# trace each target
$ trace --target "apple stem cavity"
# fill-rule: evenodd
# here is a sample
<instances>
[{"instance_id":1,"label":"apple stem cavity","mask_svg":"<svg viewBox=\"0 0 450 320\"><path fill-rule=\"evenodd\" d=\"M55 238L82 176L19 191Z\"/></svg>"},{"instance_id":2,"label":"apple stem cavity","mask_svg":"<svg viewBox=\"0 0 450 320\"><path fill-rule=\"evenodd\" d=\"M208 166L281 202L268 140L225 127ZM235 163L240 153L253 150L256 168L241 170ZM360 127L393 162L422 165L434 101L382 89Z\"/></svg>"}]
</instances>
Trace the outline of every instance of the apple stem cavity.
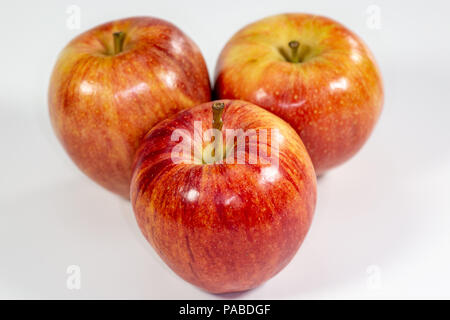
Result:
<instances>
[{"instance_id":1,"label":"apple stem cavity","mask_svg":"<svg viewBox=\"0 0 450 320\"><path fill-rule=\"evenodd\" d=\"M123 50L123 46L125 37L125 33L121 31L117 32L115 32L113 33L114 45L114 53L115 55L121 53Z\"/></svg>"},{"instance_id":2,"label":"apple stem cavity","mask_svg":"<svg viewBox=\"0 0 450 320\"><path fill-rule=\"evenodd\" d=\"M301 45L299 41L293 40L288 43L288 45L290 49L290 53L282 47L278 49L280 53L286 61L293 63L300 63L304 61L306 55L309 51L309 47L306 45Z\"/></svg>"}]
</instances>

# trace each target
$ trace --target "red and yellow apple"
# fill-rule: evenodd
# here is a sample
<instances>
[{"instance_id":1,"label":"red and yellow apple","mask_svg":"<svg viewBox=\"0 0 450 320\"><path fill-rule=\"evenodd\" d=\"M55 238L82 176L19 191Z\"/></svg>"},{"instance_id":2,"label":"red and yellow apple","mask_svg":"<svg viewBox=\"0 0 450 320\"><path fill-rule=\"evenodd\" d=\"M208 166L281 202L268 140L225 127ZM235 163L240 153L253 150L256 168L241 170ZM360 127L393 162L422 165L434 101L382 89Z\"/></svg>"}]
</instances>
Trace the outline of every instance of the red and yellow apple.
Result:
<instances>
[{"instance_id":1,"label":"red and yellow apple","mask_svg":"<svg viewBox=\"0 0 450 320\"><path fill-rule=\"evenodd\" d=\"M67 45L60 54L52 73L49 90L49 106L51 122L60 141L72 159L82 171L102 186L124 197L129 198L129 186L131 175L133 158L141 140L151 127L163 119L179 111L210 100L210 82L205 62L199 49L184 33L171 23L156 18L146 17L135 17L107 23L96 27L78 36Z\"/></svg>"},{"instance_id":2,"label":"red and yellow apple","mask_svg":"<svg viewBox=\"0 0 450 320\"><path fill-rule=\"evenodd\" d=\"M258 105L274 113L289 123L299 134L308 151L318 175L344 162L356 153L369 137L380 114L383 103L383 92L381 76L372 54L359 37L337 22L324 17L306 14L283 14L266 18L244 27L231 38L221 53L216 66L215 97L223 99L242 99Z\"/></svg>"},{"instance_id":3,"label":"red and yellow apple","mask_svg":"<svg viewBox=\"0 0 450 320\"><path fill-rule=\"evenodd\" d=\"M301 244L310 226L316 202L316 177L311 160L299 136L286 122L266 110L245 101L222 100L215 102L209 102L181 112L161 122L150 130L137 151L131 185L131 200L138 224L144 236L170 268L187 281L210 292L219 293L242 291L253 288L277 274L294 256ZM213 128L219 130L214 139L205 138L205 133ZM223 147L209 148L222 134ZM230 130L237 134L228 139ZM203 137L197 145L196 137ZM209 150L214 155L210 159Z\"/></svg>"}]
</instances>

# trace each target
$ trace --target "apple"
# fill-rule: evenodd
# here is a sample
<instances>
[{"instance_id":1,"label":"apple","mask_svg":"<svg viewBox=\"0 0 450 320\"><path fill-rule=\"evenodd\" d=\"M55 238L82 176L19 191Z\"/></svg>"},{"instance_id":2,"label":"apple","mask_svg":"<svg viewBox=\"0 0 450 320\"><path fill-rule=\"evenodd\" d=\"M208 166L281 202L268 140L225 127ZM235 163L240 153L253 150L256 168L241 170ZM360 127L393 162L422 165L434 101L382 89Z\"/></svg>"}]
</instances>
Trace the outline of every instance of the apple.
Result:
<instances>
[{"instance_id":1,"label":"apple","mask_svg":"<svg viewBox=\"0 0 450 320\"><path fill-rule=\"evenodd\" d=\"M308 151L318 175L344 162L354 155L363 145L370 135L381 112L383 103L383 89L380 73L372 54L359 37L337 22L324 17L307 14L282 14L263 19L244 27L231 38L222 51L216 65L214 91L215 97L223 99L242 99L258 105L274 113L289 123L299 134Z\"/></svg>"},{"instance_id":2,"label":"apple","mask_svg":"<svg viewBox=\"0 0 450 320\"><path fill-rule=\"evenodd\" d=\"M153 17L134 17L103 24L83 33L71 41L61 52L55 66L51 77L48 96L50 116L54 131L71 158L82 171L102 186L124 197L129 199L129 185L131 178L133 157L141 140L151 127L163 119L179 111L210 100L211 91L207 67L199 49L183 32L171 23Z\"/></svg>"},{"instance_id":3,"label":"apple","mask_svg":"<svg viewBox=\"0 0 450 320\"><path fill-rule=\"evenodd\" d=\"M275 275L287 265L299 248L310 226L316 202L316 177L311 160L299 136L286 122L266 110L245 101L222 100L206 103L183 111L153 127L146 136L136 154L131 187L131 200L138 224L143 234L165 263L182 278L203 289L213 293L237 292L254 288Z\"/></svg>"}]
</instances>

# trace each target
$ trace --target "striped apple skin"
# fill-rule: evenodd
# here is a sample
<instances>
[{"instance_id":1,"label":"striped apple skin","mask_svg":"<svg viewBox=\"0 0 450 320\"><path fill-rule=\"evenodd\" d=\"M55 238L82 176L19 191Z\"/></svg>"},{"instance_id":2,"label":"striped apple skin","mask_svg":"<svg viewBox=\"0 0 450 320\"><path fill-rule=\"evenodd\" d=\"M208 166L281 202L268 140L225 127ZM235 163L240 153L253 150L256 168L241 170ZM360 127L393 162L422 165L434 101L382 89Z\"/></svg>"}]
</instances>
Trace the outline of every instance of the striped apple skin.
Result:
<instances>
[{"instance_id":1,"label":"striped apple skin","mask_svg":"<svg viewBox=\"0 0 450 320\"><path fill-rule=\"evenodd\" d=\"M272 277L285 267L298 250L310 226L316 202L316 178L312 163L300 138L288 124L273 114L248 102L224 100L225 105L222 134L228 129L256 129L259 144L259 133L261 129L278 128L278 167L258 161L254 164L222 163L205 164L187 163L173 163L171 152L179 142L171 139L173 132L182 128L194 136L194 121L202 121L202 132L212 127L212 101L181 112L155 126L146 136L136 155L131 188L131 200L138 224L143 234L159 255L172 270L185 280L209 292L220 293L243 291L256 287ZM266 145L270 147L274 138L270 135Z\"/></svg>"},{"instance_id":2,"label":"striped apple skin","mask_svg":"<svg viewBox=\"0 0 450 320\"><path fill-rule=\"evenodd\" d=\"M146 17L134 17L103 24L85 32L74 39L63 49L59 56L52 73L48 94L50 118L55 132L68 154L81 170L100 185L128 199L133 158L136 150L145 134L158 122L179 111L210 100L211 91L208 73L205 62L199 49L184 33L171 23L156 18ZM122 53L114 54L113 33L121 31L126 34Z\"/></svg>"},{"instance_id":3,"label":"striped apple skin","mask_svg":"<svg viewBox=\"0 0 450 320\"><path fill-rule=\"evenodd\" d=\"M347 161L361 148L369 137L381 113L384 97L381 75L372 53L359 37L341 24L329 18L309 14L291 13L268 17L250 24L239 31L228 41L221 53L216 65L214 93L218 99L242 99L260 106L274 113L289 123L299 134L311 157L317 174L321 174ZM280 47L289 53L288 43L293 40L310 49L301 63L293 63L286 60L280 52Z\"/></svg>"}]
</instances>

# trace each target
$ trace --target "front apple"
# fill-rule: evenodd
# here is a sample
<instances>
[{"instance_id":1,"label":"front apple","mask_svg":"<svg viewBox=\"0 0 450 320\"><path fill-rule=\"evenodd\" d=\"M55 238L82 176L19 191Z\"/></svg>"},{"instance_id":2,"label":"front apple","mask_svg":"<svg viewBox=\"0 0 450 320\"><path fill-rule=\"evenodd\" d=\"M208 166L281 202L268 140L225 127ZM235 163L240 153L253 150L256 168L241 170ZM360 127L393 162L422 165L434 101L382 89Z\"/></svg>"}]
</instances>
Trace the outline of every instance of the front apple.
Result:
<instances>
[{"instance_id":1,"label":"front apple","mask_svg":"<svg viewBox=\"0 0 450 320\"><path fill-rule=\"evenodd\" d=\"M368 138L381 112L383 101L383 93L381 77L373 57L369 50L357 36L340 24L327 18L305 14L284 14L263 19L247 26L234 35L224 48L219 58L216 69L215 93L218 98L241 99L252 102L271 111L285 120L297 131L309 152L317 174L321 173L344 162L357 152Z\"/></svg>"},{"instance_id":2,"label":"front apple","mask_svg":"<svg viewBox=\"0 0 450 320\"><path fill-rule=\"evenodd\" d=\"M161 120L181 110L210 100L210 86L208 72L203 58L197 46L175 26L163 20L147 17L137 17L115 21L98 26L82 34L70 42L61 53L54 68L49 87L49 106L51 121L59 139L70 156L82 171L105 188L128 198L132 161L140 141L148 130Z\"/></svg>"},{"instance_id":3,"label":"front apple","mask_svg":"<svg viewBox=\"0 0 450 320\"><path fill-rule=\"evenodd\" d=\"M210 292L218 293L242 291L253 288L275 275L291 260L301 244L310 226L316 201L316 178L311 161L298 135L288 124L268 111L247 102L224 100L213 103L209 102L179 113L173 117L158 124L147 134L136 154L135 164L131 187L131 199L139 227L146 238L165 262L182 278Z\"/></svg>"}]
</instances>

